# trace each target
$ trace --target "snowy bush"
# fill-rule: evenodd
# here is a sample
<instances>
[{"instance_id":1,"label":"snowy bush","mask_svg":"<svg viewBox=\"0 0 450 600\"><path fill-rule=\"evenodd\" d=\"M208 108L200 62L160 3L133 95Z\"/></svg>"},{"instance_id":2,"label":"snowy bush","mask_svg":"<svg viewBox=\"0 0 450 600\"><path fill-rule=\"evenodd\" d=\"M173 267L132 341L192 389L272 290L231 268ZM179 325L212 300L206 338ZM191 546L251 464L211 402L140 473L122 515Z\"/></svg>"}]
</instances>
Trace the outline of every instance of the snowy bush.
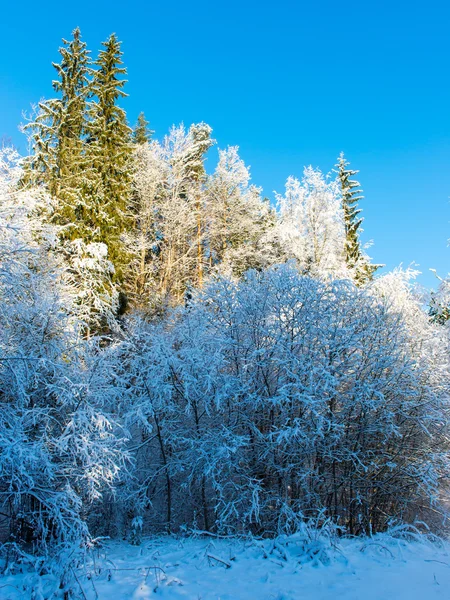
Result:
<instances>
[{"instance_id":1,"label":"snowy bush","mask_svg":"<svg viewBox=\"0 0 450 600\"><path fill-rule=\"evenodd\" d=\"M439 487L446 475L444 427L447 416L444 357L430 350L435 362L425 358L422 347L430 342L434 330L413 337L401 311L383 293L358 289L350 281L321 281L299 275L295 269L285 265L261 273L249 272L240 283L218 277L191 305L163 327L138 325L125 349L130 412L143 436L137 461L142 493L155 503L155 510L166 502L167 526L186 521L201 527L229 531L250 530L272 534L293 530L298 518L323 514L352 533L373 532L384 528L391 517L414 519L424 501L438 503ZM173 506L174 488L187 490L192 501Z\"/></svg>"},{"instance_id":2,"label":"snowy bush","mask_svg":"<svg viewBox=\"0 0 450 600\"><path fill-rule=\"evenodd\" d=\"M28 191L16 192L6 185L1 187L0 210L0 371L0 508L3 524L0 549L7 559L6 568L12 559L31 561L39 572L64 571L88 539L86 516L92 502L99 499L104 488L111 487L124 458L121 448L121 434L110 409L117 403L117 388L111 385L111 364L107 364L108 354L101 351L99 342L94 339L88 342L80 337L81 327L74 316L72 291L56 261L42 243L41 232L33 227L33 209L36 199Z\"/></svg>"}]
</instances>

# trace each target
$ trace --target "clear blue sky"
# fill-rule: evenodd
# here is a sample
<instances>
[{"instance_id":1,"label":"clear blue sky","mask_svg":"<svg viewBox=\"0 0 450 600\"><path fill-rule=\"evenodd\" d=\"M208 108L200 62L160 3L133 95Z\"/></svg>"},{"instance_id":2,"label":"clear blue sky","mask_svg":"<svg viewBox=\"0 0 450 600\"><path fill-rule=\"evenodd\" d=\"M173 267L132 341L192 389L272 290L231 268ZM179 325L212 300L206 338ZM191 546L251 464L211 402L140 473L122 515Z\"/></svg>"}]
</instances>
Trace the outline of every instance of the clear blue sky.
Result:
<instances>
[{"instance_id":1,"label":"clear blue sky","mask_svg":"<svg viewBox=\"0 0 450 600\"><path fill-rule=\"evenodd\" d=\"M424 273L420 280L426 287L436 284L428 269L433 266L442 275L450 271L450 201L450 4L447 0L419 2L413 0L369 1L250 1L127 1L29 2L5 2L0 25L0 136L10 136L23 152L26 146L17 128L22 112L42 97L51 97L52 61L57 61L61 36L67 38L77 25L95 56L101 42L113 31L123 42L124 60L128 69L128 97L123 103L132 124L143 109L158 137L163 137L172 123L206 121L211 125L220 146L240 145L242 158L252 167L253 182L264 187L265 194L273 198L273 190L282 191L287 175L300 175L306 163L330 171L342 149L357 170L366 196L362 206L365 219L363 240L373 239L372 257L390 267L416 261Z\"/></svg>"}]
</instances>

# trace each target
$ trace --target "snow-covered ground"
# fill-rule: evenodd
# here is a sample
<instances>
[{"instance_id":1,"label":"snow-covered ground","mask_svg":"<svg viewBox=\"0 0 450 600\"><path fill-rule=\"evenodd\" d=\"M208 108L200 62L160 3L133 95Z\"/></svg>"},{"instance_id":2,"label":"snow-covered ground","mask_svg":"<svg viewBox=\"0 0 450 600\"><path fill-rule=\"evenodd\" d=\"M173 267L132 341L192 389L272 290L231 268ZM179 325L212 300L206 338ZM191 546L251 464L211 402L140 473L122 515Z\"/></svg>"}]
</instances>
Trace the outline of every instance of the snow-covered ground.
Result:
<instances>
[{"instance_id":1,"label":"snow-covered ground","mask_svg":"<svg viewBox=\"0 0 450 600\"><path fill-rule=\"evenodd\" d=\"M95 553L95 559L77 571L77 587L80 598L104 600L145 600L155 598L205 600L403 600L450 599L450 544L398 540L385 536L376 536L371 539L344 539L335 547L319 542L310 542L306 550L301 538L293 536L275 543L271 540L251 541L204 538L192 539L169 537L145 538L141 546L132 546L126 542L108 542ZM42 594L31 595L31 575L10 575L0 579L0 599L5 600L45 598L52 581L49 576L40 577Z\"/></svg>"}]
</instances>

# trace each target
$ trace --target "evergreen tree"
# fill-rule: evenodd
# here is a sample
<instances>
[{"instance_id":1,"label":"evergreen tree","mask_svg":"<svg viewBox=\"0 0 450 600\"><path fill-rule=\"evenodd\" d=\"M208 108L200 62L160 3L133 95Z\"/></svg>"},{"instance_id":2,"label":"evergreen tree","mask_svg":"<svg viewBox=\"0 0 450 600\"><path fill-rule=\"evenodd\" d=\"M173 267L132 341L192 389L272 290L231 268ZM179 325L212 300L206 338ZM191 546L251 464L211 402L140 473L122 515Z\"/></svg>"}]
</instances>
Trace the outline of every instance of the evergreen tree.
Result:
<instances>
[{"instance_id":1,"label":"evergreen tree","mask_svg":"<svg viewBox=\"0 0 450 600\"><path fill-rule=\"evenodd\" d=\"M450 320L450 274L444 279L438 276L436 272L433 270L440 283L436 292L431 292L431 299L429 309L430 320L441 325L447 324Z\"/></svg>"},{"instance_id":2,"label":"evergreen tree","mask_svg":"<svg viewBox=\"0 0 450 600\"><path fill-rule=\"evenodd\" d=\"M56 207L55 221L62 225L74 219L73 209L76 203L77 191L80 187L80 178L85 170L83 155L83 139L86 125L85 121L86 103L88 87L89 53L86 47L86 43L82 41L79 27L73 31L73 39L69 41L63 39L63 46L59 49L62 59L60 63L52 63L58 74L58 79L53 82L53 87L60 97L41 102L38 106L39 111L35 121L28 124L25 129L31 130L32 155L28 161L24 181L47 184L48 191L62 203Z\"/></svg>"},{"instance_id":3,"label":"evergreen tree","mask_svg":"<svg viewBox=\"0 0 450 600\"><path fill-rule=\"evenodd\" d=\"M98 58L93 64L98 68L92 71L92 81L91 88L94 98L89 109L88 137L86 155L92 166L94 176L84 208L87 213L83 216L93 233L91 241L107 243L109 257L115 268L115 278L119 281L123 279L123 270L130 259L123 244L122 235L132 224L129 209L131 194L132 170L132 157L131 130L127 124L125 112L116 102L127 95L123 90L126 80L119 78L127 72L122 65L120 43L114 33L107 41L102 43L104 49L100 51Z\"/></svg>"},{"instance_id":4,"label":"evergreen tree","mask_svg":"<svg viewBox=\"0 0 450 600\"><path fill-rule=\"evenodd\" d=\"M348 269L354 274L355 281L359 284L365 284L372 279L374 272L382 265L371 265L368 258L362 250L359 237L361 224L363 220L360 216L361 210L358 206L359 201L363 199L362 192L359 181L350 179L359 172L348 168L349 163L341 152L337 166L338 170L338 178L340 185L342 197L342 206L344 214L345 236L346 236L345 247L345 257Z\"/></svg>"},{"instance_id":5,"label":"evergreen tree","mask_svg":"<svg viewBox=\"0 0 450 600\"><path fill-rule=\"evenodd\" d=\"M430 319L433 322L442 325L446 324L450 319L450 305L447 306L440 304L436 294L432 292L429 311Z\"/></svg>"},{"instance_id":6,"label":"evergreen tree","mask_svg":"<svg viewBox=\"0 0 450 600\"><path fill-rule=\"evenodd\" d=\"M133 142L138 145L146 143L150 141L151 137L154 132L149 129L149 122L147 121L143 112L141 112L138 117L136 124L133 130Z\"/></svg>"},{"instance_id":7,"label":"evergreen tree","mask_svg":"<svg viewBox=\"0 0 450 600\"><path fill-rule=\"evenodd\" d=\"M86 101L89 90L88 82L89 54L86 48L86 43L81 41L81 35L78 27L73 33L73 40L69 42L63 40L64 46L60 50L62 60L60 64L53 64L59 75L59 80L53 82L54 89L61 94L64 117L60 129L59 169L60 189L73 189L78 183L80 172L84 167L83 152L83 138L86 127Z\"/></svg>"}]
</instances>

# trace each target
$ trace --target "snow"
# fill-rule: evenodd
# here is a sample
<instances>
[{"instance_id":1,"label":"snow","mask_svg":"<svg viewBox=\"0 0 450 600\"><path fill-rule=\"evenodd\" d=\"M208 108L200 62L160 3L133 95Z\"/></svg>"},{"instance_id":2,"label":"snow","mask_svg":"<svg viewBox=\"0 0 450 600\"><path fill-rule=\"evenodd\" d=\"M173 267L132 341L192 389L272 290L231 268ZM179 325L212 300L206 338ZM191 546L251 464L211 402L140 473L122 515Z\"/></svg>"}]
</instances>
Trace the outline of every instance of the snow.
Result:
<instances>
[{"instance_id":1,"label":"snow","mask_svg":"<svg viewBox=\"0 0 450 600\"><path fill-rule=\"evenodd\" d=\"M282 539L278 543L268 540L163 537L145 538L141 546L132 546L127 542L107 542L78 569L75 591L89 600L129 600L149 600L153 598L207 600L330 600L336 598L342 600L431 600L449 597L450 575L450 543L407 541L384 535L378 535L372 538L343 539L337 544L316 547L320 550L315 554L305 552L302 540L297 536ZM31 584L31 575L15 575L0 578L0 599L5 600L32 599L31 592L23 591L23 586ZM51 588L51 578L44 575L41 579L43 598L47 589Z\"/></svg>"}]
</instances>

